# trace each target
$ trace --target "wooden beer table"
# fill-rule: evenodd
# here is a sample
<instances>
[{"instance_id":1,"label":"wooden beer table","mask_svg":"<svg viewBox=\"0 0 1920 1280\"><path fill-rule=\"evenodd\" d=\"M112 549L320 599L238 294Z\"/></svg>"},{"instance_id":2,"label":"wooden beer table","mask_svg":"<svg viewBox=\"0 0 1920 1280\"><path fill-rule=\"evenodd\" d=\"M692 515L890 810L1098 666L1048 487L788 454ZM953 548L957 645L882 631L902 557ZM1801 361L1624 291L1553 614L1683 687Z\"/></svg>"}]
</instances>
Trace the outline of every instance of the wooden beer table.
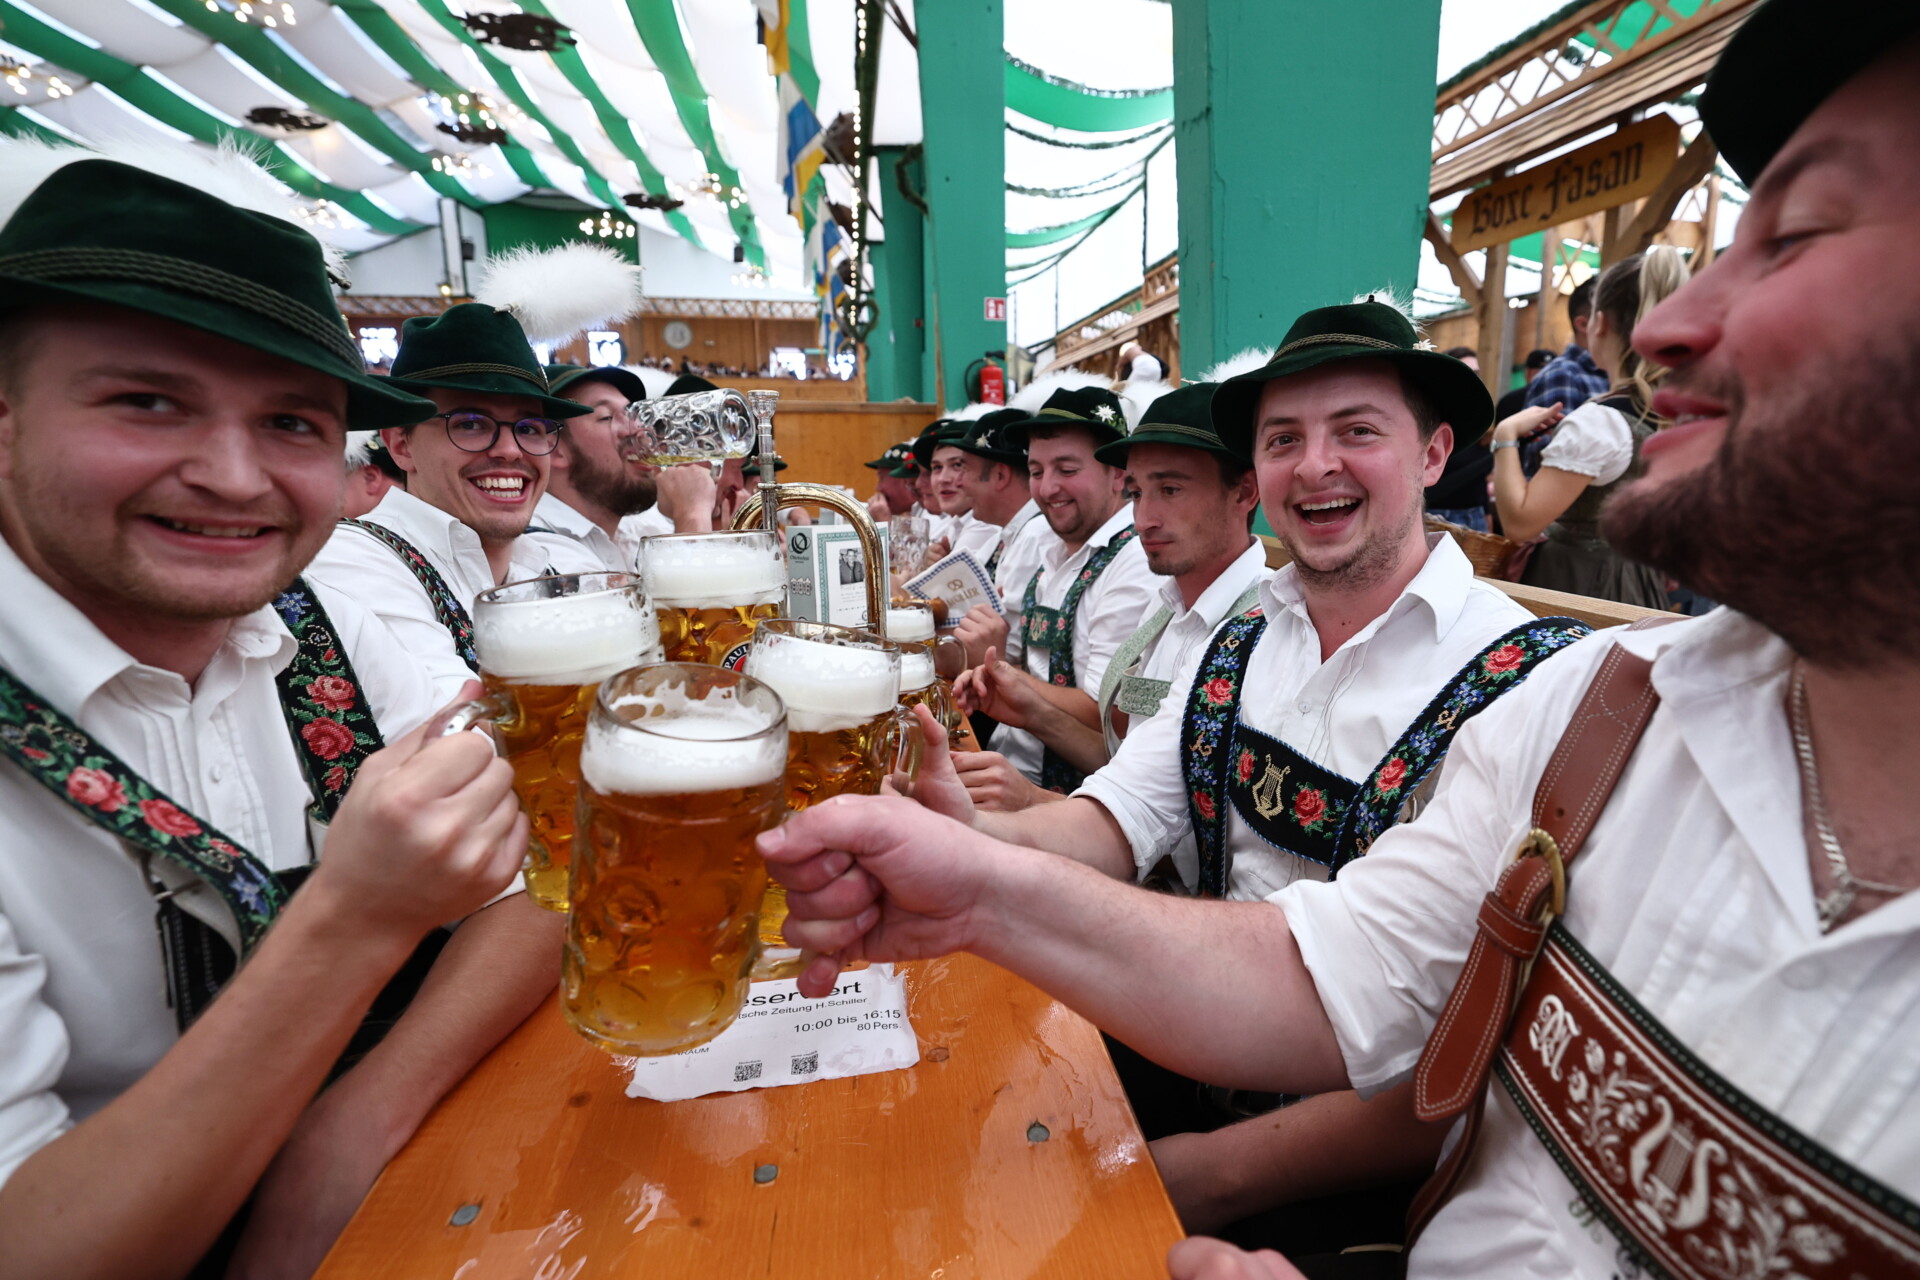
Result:
<instances>
[{"instance_id":1,"label":"wooden beer table","mask_svg":"<svg viewBox=\"0 0 1920 1280\"><path fill-rule=\"evenodd\" d=\"M321 1279L558 1280L768 1277L787 1280L1163 1277L1165 1252L1182 1234L1095 1028L1027 983L978 958L958 956L903 966L922 1060L908 1070L666 1103L625 1097L626 1072L571 1031L552 1002L534 1014L441 1103L384 1173L317 1273Z\"/></svg>"}]
</instances>

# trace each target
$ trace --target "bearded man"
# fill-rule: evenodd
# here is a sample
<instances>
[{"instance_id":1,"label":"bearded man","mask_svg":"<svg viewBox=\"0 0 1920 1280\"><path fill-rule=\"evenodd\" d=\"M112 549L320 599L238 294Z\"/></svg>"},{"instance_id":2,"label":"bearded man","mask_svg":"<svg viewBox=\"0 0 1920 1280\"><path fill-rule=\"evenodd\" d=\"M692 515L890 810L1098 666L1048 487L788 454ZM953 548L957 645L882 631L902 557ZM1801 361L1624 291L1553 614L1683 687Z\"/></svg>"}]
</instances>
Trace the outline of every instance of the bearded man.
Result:
<instances>
[{"instance_id":1,"label":"bearded man","mask_svg":"<svg viewBox=\"0 0 1920 1280\"><path fill-rule=\"evenodd\" d=\"M1873 5L1844 26L1813 0L1772 0L1748 17L1710 77L1700 112L1724 159L1752 188L1733 246L1636 326L1635 349L1674 370L1651 407L1670 424L1648 442L1645 471L1606 512L1607 536L1629 553L1726 602L1716 613L1651 630L1599 635L1564 652L1460 733L1435 800L1330 885L1300 884L1256 905L1129 897L1083 870L917 814L902 800L845 801L801 816L761 842L790 895L789 941L846 956L891 961L965 947L1028 977L1165 1064L1262 1088L1391 1090L1412 1080L1422 1117L1464 1126L1408 1263L1409 1275L1910 1275L1920 1263L1920 1150L1912 1140L1920 1077L1903 1067L1920 1037L1920 816L1907 765L1920 704L1920 503L1914 385L1920 317L1920 9ZM1192 1240L1169 1259L1180 1279L1291 1276L1279 1259ZM833 964L819 964L804 985L822 991Z\"/></svg>"}]
</instances>

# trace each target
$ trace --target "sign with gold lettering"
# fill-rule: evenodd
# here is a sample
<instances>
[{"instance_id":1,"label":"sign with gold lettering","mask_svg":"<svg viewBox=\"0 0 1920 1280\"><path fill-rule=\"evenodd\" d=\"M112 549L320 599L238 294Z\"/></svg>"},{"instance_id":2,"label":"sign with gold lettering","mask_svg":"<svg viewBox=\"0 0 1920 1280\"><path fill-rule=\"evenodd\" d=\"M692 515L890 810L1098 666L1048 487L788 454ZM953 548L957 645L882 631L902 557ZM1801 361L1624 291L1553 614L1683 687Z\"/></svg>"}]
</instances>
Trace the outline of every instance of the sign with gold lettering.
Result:
<instances>
[{"instance_id":1,"label":"sign with gold lettering","mask_svg":"<svg viewBox=\"0 0 1920 1280\"><path fill-rule=\"evenodd\" d=\"M1680 130L1673 118L1664 114L1622 128L1591 144L1469 193L1452 216L1451 243L1456 252L1467 252L1557 226L1650 194L1675 166L1679 152Z\"/></svg>"}]
</instances>

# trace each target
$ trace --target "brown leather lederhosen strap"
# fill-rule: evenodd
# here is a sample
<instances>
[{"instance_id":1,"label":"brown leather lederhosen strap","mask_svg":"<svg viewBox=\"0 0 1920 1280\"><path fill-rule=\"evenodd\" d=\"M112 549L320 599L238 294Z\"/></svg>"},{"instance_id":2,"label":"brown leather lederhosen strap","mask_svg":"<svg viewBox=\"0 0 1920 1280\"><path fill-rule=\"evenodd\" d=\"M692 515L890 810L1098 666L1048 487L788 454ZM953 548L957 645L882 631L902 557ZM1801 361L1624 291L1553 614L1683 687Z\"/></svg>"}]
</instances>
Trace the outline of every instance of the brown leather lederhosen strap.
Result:
<instances>
[{"instance_id":1,"label":"brown leather lederhosen strap","mask_svg":"<svg viewBox=\"0 0 1920 1280\"><path fill-rule=\"evenodd\" d=\"M1416 1198L1409 1215L1409 1246L1458 1183L1478 1136L1492 1061L1507 1033L1520 992L1556 918L1565 910L1566 872L1604 808L1659 701L1650 679L1652 664L1615 645L1602 662L1543 773L1533 801L1533 827L1514 862L1505 869L1480 909L1478 929L1459 979L1424 1050L1415 1073L1415 1112L1423 1122L1449 1121L1465 1113L1466 1123L1458 1141ZM1632 629L1678 619L1670 616L1644 619Z\"/></svg>"}]
</instances>

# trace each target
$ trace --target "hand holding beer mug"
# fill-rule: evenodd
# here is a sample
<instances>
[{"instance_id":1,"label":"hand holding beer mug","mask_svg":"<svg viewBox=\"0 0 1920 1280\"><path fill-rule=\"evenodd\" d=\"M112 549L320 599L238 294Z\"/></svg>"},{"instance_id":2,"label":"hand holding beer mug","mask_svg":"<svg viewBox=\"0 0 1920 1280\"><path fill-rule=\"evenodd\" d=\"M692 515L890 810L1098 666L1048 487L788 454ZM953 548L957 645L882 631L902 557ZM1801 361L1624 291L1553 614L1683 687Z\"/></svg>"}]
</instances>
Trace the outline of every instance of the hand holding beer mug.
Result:
<instances>
[{"instance_id":1,"label":"hand holding beer mug","mask_svg":"<svg viewBox=\"0 0 1920 1280\"><path fill-rule=\"evenodd\" d=\"M887 637L901 648L900 706L907 708L925 704L950 736L958 733L962 717L948 682L938 674L941 651L945 648L950 669L965 670L965 650L952 635L937 636L935 611L929 603L894 601L887 610Z\"/></svg>"},{"instance_id":2,"label":"hand holding beer mug","mask_svg":"<svg viewBox=\"0 0 1920 1280\"><path fill-rule=\"evenodd\" d=\"M779 614L784 600L787 577L781 540L776 534L757 530L707 533L655 535L642 541L649 590L658 613L660 633L667 661L721 665L740 670L747 645L759 621Z\"/></svg>"},{"instance_id":3,"label":"hand holding beer mug","mask_svg":"<svg viewBox=\"0 0 1920 1280\"><path fill-rule=\"evenodd\" d=\"M588 725L582 758L581 829L570 879L571 912L563 961L562 1004L565 1018L587 1040L616 1053L649 1057L680 1052L710 1041L738 1017L750 980L792 976L798 966L764 958L756 926L768 877L754 839L782 818L787 739L785 709L774 690L747 675L701 664L662 663L621 672L601 685Z\"/></svg>"},{"instance_id":4,"label":"hand holding beer mug","mask_svg":"<svg viewBox=\"0 0 1920 1280\"><path fill-rule=\"evenodd\" d=\"M607 677L630 666L660 659L657 620L637 577L623 572L551 576L510 584L480 594L473 612L475 644L501 750L514 769L515 789L531 824L525 875L528 894L539 906L567 911L567 871L572 847L582 738L597 687Z\"/></svg>"}]
</instances>

